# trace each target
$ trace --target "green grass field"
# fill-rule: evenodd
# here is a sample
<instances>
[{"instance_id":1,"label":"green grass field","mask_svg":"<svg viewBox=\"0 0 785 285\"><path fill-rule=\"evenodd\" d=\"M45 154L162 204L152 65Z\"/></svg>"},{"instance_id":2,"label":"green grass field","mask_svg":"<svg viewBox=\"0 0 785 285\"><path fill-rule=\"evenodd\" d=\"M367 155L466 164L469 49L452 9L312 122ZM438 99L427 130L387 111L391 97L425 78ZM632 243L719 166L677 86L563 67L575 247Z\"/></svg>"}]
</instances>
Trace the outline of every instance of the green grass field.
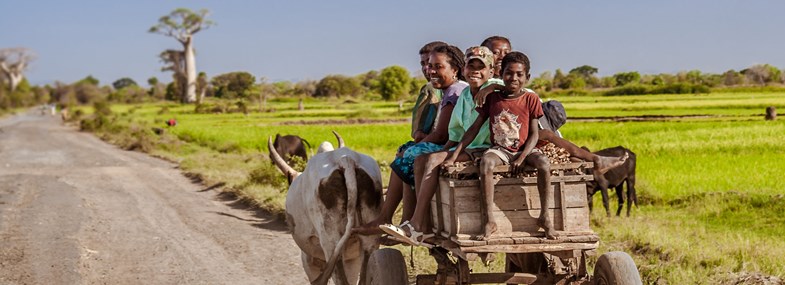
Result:
<instances>
[{"instance_id":1,"label":"green grass field","mask_svg":"<svg viewBox=\"0 0 785 285\"><path fill-rule=\"evenodd\" d=\"M595 150L622 144L637 154L637 188L640 204L629 218L605 218L598 194L593 199L599 210L592 214L592 225L602 238L600 253L617 249L630 253L639 267L645 283L690 284L732 283L735 277L754 273L785 278L785 181L782 176L785 171L785 121L763 121L765 106L775 106L782 110L785 105L785 93L718 93L697 95L589 96L556 98L564 104L571 119L627 116L709 116L661 118L656 121L570 121L561 129L567 139ZM342 101L306 101L306 111L298 111L296 100L268 101L267 108L274 108L276 112L261 112L222 114L193 114L194 106L156 104L135 106L114 106L113 111L120 115L115 123L127 129L146 130L154 126L163 127L166 119L177 118L178 126L166 129L166 144L150 149L151 153L179 162L184 170L198 174L207 183L227 182L227 188L273 212L282 211L286 188L279 178L253 174L271 169L267 160L267 138L277 133L301 135L315 147L322 141L336 142L330 130L339 131L351 148L374 157L379 162L386 179L389 173L388 165L398 145L408 140L410 125L404 121L409 115L409 110L399 111L397 103L362 103ZM415 250L417 264L412 273L433 271L432 262L422 250ZM345 124L337 121L360 118L391 121L366 124ZM497 261L488 268L475 263L475 271L497 270L500 266ZM313 124L286 124L292 121L317 122ZM617 207L611 198L612 212Z\"/></svg>"}]
</instances>

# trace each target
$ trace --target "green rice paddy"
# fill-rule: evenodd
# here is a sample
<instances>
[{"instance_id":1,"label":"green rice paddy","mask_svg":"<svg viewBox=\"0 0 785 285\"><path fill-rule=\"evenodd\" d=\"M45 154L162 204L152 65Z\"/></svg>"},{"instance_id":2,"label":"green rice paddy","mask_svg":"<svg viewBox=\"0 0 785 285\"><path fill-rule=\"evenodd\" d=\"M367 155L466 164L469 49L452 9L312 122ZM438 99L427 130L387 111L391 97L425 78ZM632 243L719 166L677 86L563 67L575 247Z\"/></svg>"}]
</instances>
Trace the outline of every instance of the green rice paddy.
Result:
<instances>
[{"instance_id":1,"label":"green rice paddy","mask_svg":"<svg viewBox=\"0 0 785 285\"><path fill-rule=\"evenodd\" d=\"M605 218L598 194L593 199L599 210L592 213L592 226L602 237L600 252L620 250L630 253L638 265L645 284L705 284L732 283L736 275L755 274L785 278L785 181L785 120L764 121L763 114L768 105L785 111L785 93L717 93L693 95L596 96L560 97L570 119L561 130L567 139L595 150L621 145L637 153L637 188L640 205L634 209L630 218ZM165 128L163 121L176 117L178 126L166 129L169 134L199 149L188 151L155 151L160 155L181 162L195 172L206 172L212 159L220 160L222 156L245 157L245 163L226 163L222 169L234 175L222 176L220 169L206 175L208 181L225 180L232 190L274 212L282 209L285 192L274 187L248 184L244 175L265 162L268 137L277 134L295 134L305 138L315 148L323 141L335 142L332 129L341 134L350 148L374 157L382 167L386 179L390 172L385 166L390 162L396 148L409 139L410 101L400 111L396 102L356 102L335 100L328 101L306 100L305 111L298 111L296 100L268 101L265 112L258 112L258 106L249 105L251 114L193 114L194 106L155 104L112 107L122 124ZM429 261L422 261L412 272L433 272ZM636 121L612 121L612 117L625 117ZM414 251L418 261L426 258L422 252ZM615 212L615 198L611 198L612 211Z\"/></svg>"}]
</instances>

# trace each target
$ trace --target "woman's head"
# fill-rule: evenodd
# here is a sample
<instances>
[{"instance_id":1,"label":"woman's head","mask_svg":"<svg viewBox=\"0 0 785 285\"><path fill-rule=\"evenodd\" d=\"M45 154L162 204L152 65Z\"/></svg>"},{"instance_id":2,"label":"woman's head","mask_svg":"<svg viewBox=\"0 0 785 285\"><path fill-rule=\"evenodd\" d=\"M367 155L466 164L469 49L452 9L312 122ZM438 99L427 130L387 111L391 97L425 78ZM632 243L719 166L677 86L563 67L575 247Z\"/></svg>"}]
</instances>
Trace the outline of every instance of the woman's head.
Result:
<instances>
[{"instance_id":1,"label":"woman's head","mask_svg":"<svg viewBox=\"0 0 785 285\"><path fill-rule=\"evenodd\" d=\"M441 89L446 88L458 80L465 80L463 73L464 59L464 54L457 47L449 45L435 47L431 52L429 57L428 70L430 82L432 83L433 87Z\"/></svg>"},{"instance_id":2,"label":"woman's head","mask_svg":"<svg viewBox=\"0 0 785 285\"><path fill-rule=\"evenodd\" d=\"M509 52L502 60L501 68L502 70L502 79L504 82L507 93L515 93L517 92L526 86L530 77L530 62L528 57L524 54L520 52Z\"/></svg>"},{"instance_id":3,"label":"woman's head","mask_svg":"<svg viewBox=\"0 0 785 285\"><path fill-rule=\"evenodd\" d=\"M501 62L504 56L509 53L512 49L510 41L506 38L501 36L491 36L483 41L481 45L487 47L494 55L495 62L496 66L494 69L494 77L501 77Z\"/></svg>"},{"instance_id":4,"label":"woman's head","mask_svg":"<svg viewBox=\"0 0 785 285\"><path fill-rule=\"evenodd\" d=\"M446 43L439 41L434 41L425 45L419 50L421 70L425 78L429 81L429 75L427 71L428 64L429 60L429 56L431 52L435 47L440 46L447 45Z\"/></svg>"},{"instance_id":5,"label":"woman's head","mask_svg":"<svg viewBox=\"0 0 785 285\"><path fill-rule=\"evenodd\" d=\"M492 53L487 47L481 46L467 48L465 55L466 54L465 66L463 72L467 82L471 88L479 88L489 80L493 74L494 62L494 58Z\"/></svg>"}]
</instances>

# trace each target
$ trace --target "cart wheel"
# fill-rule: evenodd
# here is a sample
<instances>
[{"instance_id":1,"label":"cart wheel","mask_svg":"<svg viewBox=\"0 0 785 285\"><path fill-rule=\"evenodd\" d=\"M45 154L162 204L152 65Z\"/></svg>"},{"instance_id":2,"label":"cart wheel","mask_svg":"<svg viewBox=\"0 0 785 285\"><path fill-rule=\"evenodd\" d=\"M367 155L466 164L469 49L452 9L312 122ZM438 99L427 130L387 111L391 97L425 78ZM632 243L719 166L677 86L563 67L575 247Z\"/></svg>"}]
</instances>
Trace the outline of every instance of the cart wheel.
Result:
<instances>
[{"instance_id":1,"label":"cart wheel","mask_svg":"<svg viewBox=\"0 0 785 285\"><path fill-rule=\"evenodd\" d=\"M601 285L635 285L642 284L639 272L630 256L624 252L616 251L603 254L598 260L594 270L594 284Z\"/></svg>"},{"instance_id":2,"label":"cart wheel","mask_svg":"<svg viewBox=\"0 0 785 285\"><path fill-rule=\"evenodd\" d=\"M408 284L408 275L404 259L400 251L392 248L383 248L377 250L372 253L368 261L366 276L366 285L404 285Z\"/></svg>"}]
</instances>

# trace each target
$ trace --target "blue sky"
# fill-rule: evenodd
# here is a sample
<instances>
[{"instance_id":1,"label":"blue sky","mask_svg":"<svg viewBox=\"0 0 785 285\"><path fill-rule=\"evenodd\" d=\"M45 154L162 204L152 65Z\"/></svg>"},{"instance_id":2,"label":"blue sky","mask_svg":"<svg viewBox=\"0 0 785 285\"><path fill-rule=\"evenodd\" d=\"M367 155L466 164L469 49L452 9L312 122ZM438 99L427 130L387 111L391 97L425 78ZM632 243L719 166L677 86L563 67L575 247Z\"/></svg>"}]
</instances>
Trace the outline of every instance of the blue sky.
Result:
<instances>
[{"instance_id":1,"label":"blue sky","mask_svg":"<svg viewBox=\"0 0 785 285\"><path fill-rule=\"evenodd\" d=\"M157 56L164 49L181 47L175 39L146 32L160 17L179 7L211 10L210 17L217 25L196 35L197 68L211 76L233 71L246 71L270 81L286 80L319 79L328 74L354 75L392 65L401 65L419 75L417 50L428 41L441 40L465 49L492 35L502 35L511 39L514 49L523 51L531 57L533 75L559 68L565 71L586 64L599 68L601 76L632 70L644 73L671 73L695 69L716 73L767 63L785 69L785 1L668 0L654 1L298 1L156 1L152 0L124 1L76 0L70 1L0 0L0 47L28 47L38 55L26 75L34 85L56 81L72 82L91 74L106 85L122 77L130 77L143 85L149 77L155 76L164 81L171 81L171 75L160 71L161 64Z\"/></svg>"}]
</instances>

